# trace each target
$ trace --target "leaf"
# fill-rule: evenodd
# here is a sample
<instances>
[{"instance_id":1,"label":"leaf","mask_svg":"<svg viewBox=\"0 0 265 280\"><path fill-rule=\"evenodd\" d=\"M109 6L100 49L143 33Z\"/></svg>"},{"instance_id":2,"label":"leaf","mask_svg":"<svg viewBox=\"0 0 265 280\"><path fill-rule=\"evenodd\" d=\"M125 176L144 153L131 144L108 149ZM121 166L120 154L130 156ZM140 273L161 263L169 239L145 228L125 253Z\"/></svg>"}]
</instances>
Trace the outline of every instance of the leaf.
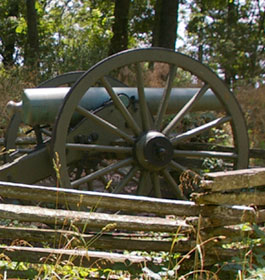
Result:
<instances>
[{"instance_id":1,"label":"leaf","mask_svg":"<svg viewBox=\"0 0 265 280\"><path fill-rule=\"evenodd\" d=\"M16 33L20 34L23 33L24 28L23 27L22 25L18 25L16 29Z\"/></svg>"},{"instance_id":2,"label":"leaf","mask_svg":"<svg viewBox=\"0 0 265 280\"><path fill-rule=\"evenodd\" d=\"M263 243L265 240L265 233L260 229L258 225L254 224L253 223L253 228L254 232L258 235L257 236L263 239Z\"/></svg>"}]
</instances>

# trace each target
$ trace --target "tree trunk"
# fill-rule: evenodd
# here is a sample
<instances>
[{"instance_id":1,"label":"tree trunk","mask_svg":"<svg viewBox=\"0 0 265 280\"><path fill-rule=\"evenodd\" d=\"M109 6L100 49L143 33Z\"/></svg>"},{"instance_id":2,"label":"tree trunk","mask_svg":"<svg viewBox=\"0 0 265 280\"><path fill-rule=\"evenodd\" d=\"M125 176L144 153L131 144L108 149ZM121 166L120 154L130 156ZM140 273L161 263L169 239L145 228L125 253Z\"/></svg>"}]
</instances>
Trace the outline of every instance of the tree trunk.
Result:
<instances>
[{"instance_id":1,"label":"tree trunk","mask_svg":"<svg viewBox=\"0 0 265 280\"><path fill-rule=\"evenodd\" d=\"M177 24L179 4L179 0L157 0L155 6L155 21L153 31L153 37L152 46L159 47L169 48L174 50L175 48L177 29Z\"/></svg>"},{"instance_id":2,"label":"tree trunk","mask_svg":"<svg viewBox=\"0 0 265 280\"><path fill-rule=\"evenodd\" d=\"M7 5L8 5L7 10L6 26L5 26L4 30L1 30L1 39L2 45L1 49L1 54L3 58L3 63L5 67L9 67L13 65L14 65L14 55L15 51L16 35L16 30L17 24L14 24L10 18L14 17L18 17L19 8L18 5L18 1L9 1Z\"/></svg>"},{"instance_id":3,"label":"tree trunk","mask_svg":"<svg viewBox=\"0 0 265 280\"><path fill-rule=\"evenodd\" d=\"M115 0L115 5L114 16L115 18L114 23L112 28L113 30L113 36L111 40L109 52L109 55L116 53L120 51L125 50L128 48L128 24L129 16L130 0Z\"/></svg>"},{"instance_id":4,"label":"tree trunk","mask_svg":"<svg viewBox=\"0 0 265 280\"><path fill-rule=\"evenodd\" d=\"M226 34L228 43L230 40L231 42L231 38L234 38L233 33L236 28L238 17L238 8L236 5L234 0L230 0L227 5L227 34ZM237 55L236 52L236 46L234 45L233 47L229 49L228 53L226 53L227 59L231 62L225 70L225 83L232 89L234 85L236 73L234 68L235 62L234 62Z\"/></svg>"},{"instance_id":5,"label":"tree trunk","mask_svg":"<svg viewBox=\"0 0 265 280\"><path fill-rule=\"evenodd\" d=\"M37 12L35 8L35 0L26 0L26 10L27 32L27 43L25 55L25 65L29 66L31 68L36 70L38 68L39 58L39 41L38 37L37 18Z\"/></svg>"}]
</instances>

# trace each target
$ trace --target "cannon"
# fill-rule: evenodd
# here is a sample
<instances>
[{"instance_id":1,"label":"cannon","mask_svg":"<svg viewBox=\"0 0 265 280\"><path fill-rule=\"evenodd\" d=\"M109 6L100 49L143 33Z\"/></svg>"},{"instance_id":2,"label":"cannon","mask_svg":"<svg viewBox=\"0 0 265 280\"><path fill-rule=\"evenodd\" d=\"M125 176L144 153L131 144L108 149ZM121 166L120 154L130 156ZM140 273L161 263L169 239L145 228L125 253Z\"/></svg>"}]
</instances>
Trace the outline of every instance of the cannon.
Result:
<instances>
[{"instance_id":1,"label":"cannon","mask_svg":"<svg viewBox=\"0 0 265 280\"><path fill-rule=\"evenodd\" d=\"M18 103L10 102L7 107L13 114L6 137L6 150L14 149L17 155L15 140L19 126L24 123L31 127L35 134L36 143L31 145L19 156L13 157L9 154L5 164L0 168L0 180L24 183L33 183L47 181L65 188L74 188L109 191L115 193L134 193L140 195L150 195L158 197L167 197L167 190L177 198L185 198L180 188L180 175L192 169L196 175L208 170L207 163L216 167L226 169L248 168L248 136L244 118L238 102L220 78L206 66L186 55L162 48L146 48L124 51L104 59L85 72L69 73L50 80L33 89L25 89L22 95L22 101ZM192 85L182 85L181 80L185 75L191 77Z\"/></svg>"}]
</instances>

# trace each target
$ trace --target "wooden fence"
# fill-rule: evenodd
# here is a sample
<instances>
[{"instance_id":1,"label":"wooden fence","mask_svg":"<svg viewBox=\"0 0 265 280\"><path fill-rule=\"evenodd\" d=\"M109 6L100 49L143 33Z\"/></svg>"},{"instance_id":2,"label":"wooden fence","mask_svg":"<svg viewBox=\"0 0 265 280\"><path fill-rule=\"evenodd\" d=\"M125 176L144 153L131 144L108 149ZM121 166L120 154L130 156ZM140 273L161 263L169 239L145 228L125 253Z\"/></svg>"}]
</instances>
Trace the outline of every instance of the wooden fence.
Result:
<instances>
[{"instance_id":1,"label":"wooden fence","mask_svg":"<svg viewBox=\"0 0 265 280\"><path fill-rule=\"evenodd\" d=\"M24 262L46 264L61 264L61 263L87 267L119 269L137 272L141 272L144 267L156 271L160 264L159 258L131 253L135 251L180 253L179 261L183 270L193 268L197 259L193 257L199 249L201 255L203 251L205 267L219 262L228 261L234 257L244 253L244 249L229 247L222 245L242 240L244 236L254 237L258 234L251 225L265 222L265 211L260 206L265 206L265 168L213 173L207 174L201 182L197 193L192 196L193 201L182 201L126 195L115 195L107 193L102 193L4 182L0 182L0 195L5 203L0 204L0 219L10 221L10 225L0 225L0 237L5 245L0 246L0 255L2 260L11 260L15 262ZM241 231L239 225L247 222L251 224L247 231ZM10 275L16 271L1 271ZM19 226L14 226L19 221Z\"/></svg>"}]
</instances>

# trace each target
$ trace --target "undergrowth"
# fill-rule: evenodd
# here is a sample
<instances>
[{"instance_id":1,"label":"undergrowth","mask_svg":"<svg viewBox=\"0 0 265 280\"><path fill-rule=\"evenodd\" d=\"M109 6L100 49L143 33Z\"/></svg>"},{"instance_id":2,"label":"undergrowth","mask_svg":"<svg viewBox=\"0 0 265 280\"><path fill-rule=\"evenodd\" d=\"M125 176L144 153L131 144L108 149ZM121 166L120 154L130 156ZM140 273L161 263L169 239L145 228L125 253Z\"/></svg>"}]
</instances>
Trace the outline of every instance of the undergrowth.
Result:
<instances>
[{"instance_id":1,"label":"undergrowth","mask_svg":"<svg viewBox=\"0 0 265 280\"><path fill-rule=\"evenodd\" d=\"M0 137L3 137L10 118L7 112L6 107L7 102L11 100L16 101L16 102L21 100L21 96L23 89L27 88L31 88L35 86L30 77L32 75L27 71L20 67L16 67L6 70L0 67L0 109L1 113L0 126Z\"/></svg>"},{"instance_id":2,"label":"undergrowth","mask_svg":"<svg viewBox=\"0 0 265 280\"><path fill-rule=\"evenodd\" d=\"M265 254L264 250L265 240L265 233L260 227L254 224L246 224L241 227L242 232L247 231L251 231L255 233L255 238L251 238L246 235L241 241L233 242L224 246L231 248L241 249L241 253L224 262L217 263L211 267L207 266L207 260L205 257L205 250L212 250L206 246L213 242L216 243L226 240L224 236L216 236L203 241L200 235L200 229L196 228L196 245L190 251L183 255L175 253L171 250L168 252L154 252L149 253L141 251L130 252L131 254L143 256L153 261L157 265L147 266L143 265L141 269L136 271L128 269L127 271L120 270L114 264L107 268L95 263L88 267L80 267L74 265L75 257L70 255L68 259L62 259L62 256L55 256L51 254L49 257L43 259L44 264L29 264L25 262L14 263L4 253L0 254L0 279L10 279L11 274L17 272L17 277L11 279L57 279L114 279L127 280L131 279L142 280L172 280L176 279L183 280L245 280L264 279L265 271ZM61 244L62 249L89 250L93 245L93 240L88 243L78 237L67 240L65 244ZM172 249L181 239L177 239L178 231L172 239ZM77 227L73 225L68 230L74 230L81 235ZM100 235L109 230L104 227L98 234ZM24 246L34 246L26 242L24 242ZM113 226L109 228L113 231ZM21 245L24 241L20 240Z\"/></svg>"}]
</instances>

